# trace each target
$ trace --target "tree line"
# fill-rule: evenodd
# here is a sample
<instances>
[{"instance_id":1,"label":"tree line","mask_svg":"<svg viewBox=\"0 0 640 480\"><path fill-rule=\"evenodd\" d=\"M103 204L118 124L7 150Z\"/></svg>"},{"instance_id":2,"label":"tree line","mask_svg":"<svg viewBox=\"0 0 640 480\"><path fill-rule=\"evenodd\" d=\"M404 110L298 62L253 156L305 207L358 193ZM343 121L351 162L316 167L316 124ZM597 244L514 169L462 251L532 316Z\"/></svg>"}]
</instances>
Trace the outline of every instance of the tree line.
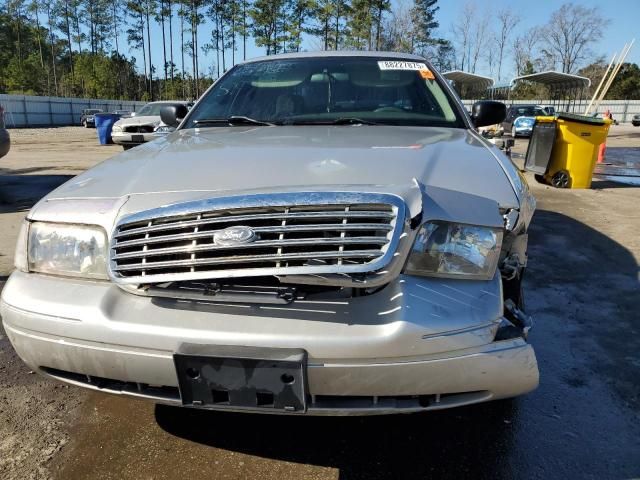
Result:
<instances>
[{"instance_id":1,"label":"tree line","mask_svg":"<svg viewBox=\"0 0 640 480\"><path fill-rule=\"evenodd\" d=\"M465 0L451 26L441 26L438 20L439 0L232 0L0 0L0 92L102 98L145 100L179 98L196 99L212 81L238 62L247 58L247 49L254 44L268 55L302 50L389 50L425 55L442 71L455 69L484 73L503 83L513 76L553 69L569 73L585 73L595 84L607 65L593 51L610 22L598 10L570 3L559 6L544 24L523 29L521 15L512 8L492 9L477 0ZM626 83L624 88L612 87L611 94L640 94L637 65L629 65L621 71Z\"/></svg>"},{"instance_id":2,"label":"tree line","mask_svg":"<svg viewBox=\"0 0 640 480\"><path fill-rule=\"evenodd\" d=\"M432 35L439 24L436 20L437 0L417 0L408 7L392 11L391 0L37 0L3 0L0 4L0 41L4 47L0 52L0 92L126 99L195 98L216 78L238 61L246 59L248 42L264 48L266 55L301 51L304 36L318 49L336 50L341 49L399 50L427 54L437 59L451 47L449 42ZM202 55L213 55L214 62L202 66ZM158 29L161 39L151 33ZM204 27L211 31L202 36ZM160 57L157 45L162 42ZM139 57L130 56L134 51Z\"/></svg>"}]
</instances>

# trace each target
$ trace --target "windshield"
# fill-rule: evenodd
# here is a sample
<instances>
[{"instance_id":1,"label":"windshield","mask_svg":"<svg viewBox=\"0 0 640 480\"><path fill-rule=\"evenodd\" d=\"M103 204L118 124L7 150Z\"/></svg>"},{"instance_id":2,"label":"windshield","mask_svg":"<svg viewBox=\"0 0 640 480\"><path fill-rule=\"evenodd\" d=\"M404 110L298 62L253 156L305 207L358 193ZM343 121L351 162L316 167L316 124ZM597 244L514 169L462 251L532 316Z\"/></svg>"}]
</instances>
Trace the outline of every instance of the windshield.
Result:
<instances>
[{"instance_id":1,"label":"windshield","mask_svg":"<svg viewBox=\"0 0 640 480\"><path fill-rule=\"evenodd\" d=\"M532 106L526 106L522 107L515 107L516 116L528 116L532 117L539 116L544 116L547 114L541 108Z\"/></svg>"},{"instance_id":2,"label":"windshield","mask_svg":"<svg viewBox=\"0 0 640 480\"><path fill-rule=\"evenodd\" d=\"M160 111L163 106L169 105L170 104L158 103L150 103L143 106L136 114L138 116L160 116Z\"/></svg>"},{"instance_id":3,"label":"windshield","mask_svg":"<svg viewBox=\"0 0 640 480\"><path fill-rule=\"evenodd\" d=\"M193 110L184 128L193 128L197 126L217 126L230 124L218 121L235 117L247 117L252 120L282 125L349 123L432 126L465 127L454 101L441 86L425 63L378 57L355 57L325 57L270 60L238 65L220 79Z\"/></svg>"}]
</instances>

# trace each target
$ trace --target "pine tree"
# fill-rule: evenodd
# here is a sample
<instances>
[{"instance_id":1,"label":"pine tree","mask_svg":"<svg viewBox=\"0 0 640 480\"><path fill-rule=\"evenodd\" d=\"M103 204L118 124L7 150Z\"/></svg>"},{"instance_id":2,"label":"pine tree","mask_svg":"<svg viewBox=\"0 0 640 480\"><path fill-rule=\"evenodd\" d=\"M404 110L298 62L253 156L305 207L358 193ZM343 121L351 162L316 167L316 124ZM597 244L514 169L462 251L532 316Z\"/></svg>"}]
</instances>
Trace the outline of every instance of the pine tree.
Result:
<instances>
[{"instance_id":1,"label":"pine tree","mask_svg":"<svg viewBox=\"0 0 640 480\"><path fill-rule=\"evenodd\" d=\"M277 54L280 48L277 40L278 28L283 0L255 0L253 6L250 10L250 16L252 20L252 32L255 42L258 47L266 47L266 55Z\"/></svg>"},{"instance_id":2,"label":"pine tree","mask_svg":"<svg viewBox=\"0 0 640 480\"><path fill-rule=\"evenodd\" d=\"M439 41L439 39L434 39L433 32L439 27L439 23L435 18L436 13L440 7L436 5L438 0L415 0L414 6L411 11L413 26L411 33L412 40L412 44L414 51L419 51L428 47Z\"/></svg>"},{"instance_id":3,"label":"pine tree","mask_svg":"<svg viewBox=\"0 0 640 480\"><path fill-rule=\"evenodd\" d=\"M142 51L143 59L145 90L150 92L146 58L146 49L144 39L144 30L145 26L144 17L144 8L140 3L134 0L127 3L127 10L131 18L132 22L129 29L127 29L127 38L130 45Z\"/></svg>"}]
</instances>

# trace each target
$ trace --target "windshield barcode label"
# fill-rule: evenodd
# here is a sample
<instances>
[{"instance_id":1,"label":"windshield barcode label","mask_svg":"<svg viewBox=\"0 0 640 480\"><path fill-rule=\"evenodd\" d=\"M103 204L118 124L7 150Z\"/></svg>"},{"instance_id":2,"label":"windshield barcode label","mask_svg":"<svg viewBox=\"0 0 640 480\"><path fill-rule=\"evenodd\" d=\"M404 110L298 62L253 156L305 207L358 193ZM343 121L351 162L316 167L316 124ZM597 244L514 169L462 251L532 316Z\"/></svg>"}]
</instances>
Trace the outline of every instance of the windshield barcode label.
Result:
<instances>
[{"instance_id":1,"label":"windshield barcode label","mask_svg":"<svg viewBox=\"0 0 640 480\"><path fill-rule=\"evenodd\" d=\"M401 61L378 61L379 69L382 70L411 70L413 71L428 70L426 64L417 62Z\"/></svg>"}]
</instances>

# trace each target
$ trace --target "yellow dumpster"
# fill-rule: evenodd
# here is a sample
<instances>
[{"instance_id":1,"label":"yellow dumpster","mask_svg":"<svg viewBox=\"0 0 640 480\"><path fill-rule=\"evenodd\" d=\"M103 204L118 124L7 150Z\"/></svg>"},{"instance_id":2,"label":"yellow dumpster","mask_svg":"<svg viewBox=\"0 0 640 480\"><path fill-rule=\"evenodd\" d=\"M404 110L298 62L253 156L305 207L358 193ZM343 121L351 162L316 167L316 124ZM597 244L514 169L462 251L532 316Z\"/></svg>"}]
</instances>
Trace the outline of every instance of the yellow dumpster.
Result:
<instances>
[{"instance_id":1,"label":"yellow dumpster","mask_svg":"<svg viewBox=\"0 0 640 480\"><path fill-rule=\"evenodd\" d=\"M525 164L526 169L537 173L536 178L559 188L590 188L594 168L597 160L600 145L605 143L611 120L566 113L560 113L552 117L536 117L536 121L528 149Z\"/></svg>"}]
</instances>

